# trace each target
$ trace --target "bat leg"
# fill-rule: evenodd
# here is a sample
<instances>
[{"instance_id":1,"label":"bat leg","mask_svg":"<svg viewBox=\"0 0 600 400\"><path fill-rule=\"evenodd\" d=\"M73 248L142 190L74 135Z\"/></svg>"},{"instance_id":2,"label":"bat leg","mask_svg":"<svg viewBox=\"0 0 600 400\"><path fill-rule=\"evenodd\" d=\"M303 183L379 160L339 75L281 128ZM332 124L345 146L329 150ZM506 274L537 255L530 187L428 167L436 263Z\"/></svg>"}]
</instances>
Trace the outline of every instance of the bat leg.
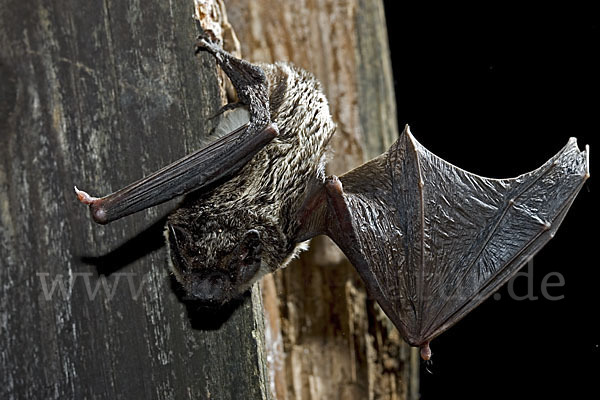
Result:
<instances>
[{"instance_id":1,"label":"bat leg","mask_svg":"<svg viewBox=\"0 0 600 400\"><path fill-rule=\"evenodd\" d=\"M299 243L321 234L329 234L333 231L342 231L341 225L348 229L347 223L352 223L348 217L343 196L343 188L341 182L337 176L333 175L326 178L325 181L314 182L312 188L298 211L296 215L296 220L299 226L296 242ZM337 225L339 220L339 224L332 228L327 221L331 220L332 212L336 217L333 223Z\"/></svg>"},{"instance_id":2,"label":"bat leg","mask_svg":"<svg viewBox=\"0 0 600 400\"><path fill-rule=\"evenodd\" d=\"M240 103L248 106L251 117L251 125L256 125L260 130L271 123L269 110L267 81L264 72L261 68L246 61L238 58L227 52L217 45L206 35L200 35L197 40L196 46L196 52L202 51L206 51L213 55L221 68L230 79L237 93Z\"/></svg>"},{"instance_id":3,"label":"bat leg","mask_svg":"<svg viewBox=\"0 0 600 400\"><path fill-rule=\"evenodd\" d=\"M336 243L343 242L357 241L352 222L352 218L350 210L344 196L344 191L342 183L337 176L331 176L326 179L324 186L327 196L329 208L336 218L334 223L330 227L328 234ZM432 352L428 340L419 345L421 358L426 361L431 360ZM378 285L377 281L368 276L363 277L367 283L373 285ZM378 292L370 293L379 302L385 312L384 303L379 300L381 299ZM398 321L394 321L396 326L400 329L401 325ZM348 249L348 253L352 253L354 249Z\"/></svg>"},{"instance_id":4,"label":"bat leg","mask_svg":"<svg viewBox=\"0 0 600 400\"><path fill-rule=\"evenodd\" d=\"M342 232L349 234L353 230L352 222L348 207L344 198L344 192L342 184L338 177L333 175L326 179L325 186L328 198L328 201L330 208L335 215L338 224L340 224L333 229L341 229Z\"/></svg>"}]
</instances>

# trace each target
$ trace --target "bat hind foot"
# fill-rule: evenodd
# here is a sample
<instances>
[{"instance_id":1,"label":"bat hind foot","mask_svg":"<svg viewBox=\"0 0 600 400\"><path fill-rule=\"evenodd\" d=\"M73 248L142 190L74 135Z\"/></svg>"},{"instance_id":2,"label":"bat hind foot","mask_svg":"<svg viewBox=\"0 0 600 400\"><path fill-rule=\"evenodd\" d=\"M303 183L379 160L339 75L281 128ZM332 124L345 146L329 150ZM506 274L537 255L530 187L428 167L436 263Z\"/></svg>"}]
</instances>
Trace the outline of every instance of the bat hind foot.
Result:
<instances>
[{"instance_id":1,"label":"bat hind foot","mask_svg":"<svg viewBox=\"0 0 600 400\"><path fill-rule=\"evenodd\" d=\"M248 106L251 116L251 125L255 125L259 131L271 122L269 108L267 80L264 71L260 67L238 58L229 53L216 44L205 34L198 36L196 44L196 53L202 51L206 51L213 55L221 68L229 78L235 89L240 103Z\"/></svg>"},{"instance_id":2,"label":"bat hind foot","mask_svg":"<svg viewBox=\"0 0 600 400\"><path fill-rule=\"evenodd\" d=\"M428 341L420 346L420 352L421 358L425 361L427 361L431 359L432 354L431 349Z\"/></svg>"},{"instance_id":3,"label":"bat hind foot","mask_svg":"<svg viewBox=\"0 0 600 400\"><path fill-rule=\"evenodd\" d=\"M195 55L202 51L207 51L214 55L220 52L224 52L213 40L207 33L203 32L203 33L197 36L195 46Z\"/></svg>"}]
</instances>

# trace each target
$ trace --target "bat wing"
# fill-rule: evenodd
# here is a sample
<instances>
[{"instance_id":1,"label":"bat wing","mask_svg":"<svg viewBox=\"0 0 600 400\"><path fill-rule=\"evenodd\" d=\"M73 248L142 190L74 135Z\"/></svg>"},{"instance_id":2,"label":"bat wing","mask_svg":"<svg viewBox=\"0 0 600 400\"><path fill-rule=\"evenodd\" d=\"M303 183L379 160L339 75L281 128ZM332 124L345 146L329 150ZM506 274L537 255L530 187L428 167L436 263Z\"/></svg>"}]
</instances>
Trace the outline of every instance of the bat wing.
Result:
<instances>
[{"instance_id":1,"label":"bat wing","mask_svg":"<svg viewBox=\"0 0 600 400\"><path fill-rule=\"evenodd\" d=\"M226 129L226 134L207 146L178 160L154 173L102 198L93 197L75 187L78 198L82 203L89 205L93 217L96 222L104 224L152 206L160 204L175 197L207 186L219 180L230 178L240 170L259 151L278 135L278 128L270 118L267 82L264 72L260 67L234 57L213 43L200 28L202 33L197 44L197 52L206 51L214 55L217 62L230 79L237 93L239 100L238 105L245 105L247 110L240 107L225 106L223 110L234 108L233 115L247 114L247 123L234 129Z\"/></svg>"},{"instance_id":2,"label":"bat wing","mask_svg":"<svg viewBox=\"0 0 600 400\"><path fill-rule=\"evenodd\" d=\"M409 344L422 347L421 354L426 359L430 356L429 341L450 327L493 293L511 277L553 236L589 174L588 151L580 152L574 138L556 155L536 170L512 179L489 179L462 170L434 155L416 141L407 127L397 142L383 155L347 173L340 178L329 178L324 187L307 201L299 218L306 220L307 232L328 234L343 251L362 277L371 296L375 298ZM317 210L319 203L323 205L315 217L307 218L308 210Z\"/></svg>"},{"instance_id":3,"label":"bat wing","mask_svg":"<svg viewBox=\"0 0 600 400\"><path fill-rule=\"evenodd\" d=\"M155 205L160 204L182 194L199 189L221 179L233 176L237 172L260 150L278 135L277 125L271 123L265 127L258 129L251 122L232 131L205 147L178 160L154 173L102 198L92 197L85 192L75 188L79 200L85 204L89 204L92 216L96 222L104 224Z\"/></svg>"}]
</instances>

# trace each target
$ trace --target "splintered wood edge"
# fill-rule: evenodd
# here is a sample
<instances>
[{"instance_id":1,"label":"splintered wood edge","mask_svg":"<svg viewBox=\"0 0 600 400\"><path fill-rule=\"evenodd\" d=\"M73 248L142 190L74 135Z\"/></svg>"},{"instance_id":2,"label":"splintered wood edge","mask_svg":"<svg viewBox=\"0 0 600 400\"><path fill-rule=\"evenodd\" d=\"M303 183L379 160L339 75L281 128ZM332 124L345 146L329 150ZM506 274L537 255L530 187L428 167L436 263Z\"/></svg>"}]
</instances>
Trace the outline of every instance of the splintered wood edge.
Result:
<instances>
[{"instance_id":1,"label":"splintered wood edge","mask_svg":"<svg viewBox=\"0 0 600 400\"><path fill-rule=\"evenodd\" d=\"M269 400L273 398L273 395L270 383L268 366L269 366L267 355L267 345L265 337L265 317L262 296L259 281L252 286L251 293L251 306L254 322L254 328L252 332L252 336L256 342L257 368L259 385L261 392L261 400Z\"/></svg>"}]
</instances>

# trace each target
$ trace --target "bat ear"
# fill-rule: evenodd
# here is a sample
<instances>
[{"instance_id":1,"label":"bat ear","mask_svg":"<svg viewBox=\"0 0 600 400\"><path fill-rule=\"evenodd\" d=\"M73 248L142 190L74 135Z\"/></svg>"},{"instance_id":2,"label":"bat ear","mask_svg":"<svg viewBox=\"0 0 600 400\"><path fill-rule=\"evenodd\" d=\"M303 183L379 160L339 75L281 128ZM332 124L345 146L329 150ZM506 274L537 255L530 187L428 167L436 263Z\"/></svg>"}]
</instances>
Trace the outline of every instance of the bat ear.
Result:
<instances>
[{"instance_id":1,"label":"bat ear","mask_svg":"<svg viewBox=\"0 0 600 400\"><path fill-rule=\"evenodd\" d=\"M246 282L251 280L259 270L261 262L262 245L261 244L259 231L252 229L245 233L238 249L238 257L240 264L238 276L238 282Z\"/></svg>"},{"instance_id":2,"label":"bat ear","mask_svg":"<svg viewBox=\"0 0 600 400\"><path fill-rule=\"evenodd\" d=\"M172 259L179 269L183 270L187 267L187 263L184 256L182 252L183 248L186 244L191 242L191 235L188 231L183 228L179 226L168 223L167 225L168 229L168 243L170 250Z\"/></svg>"},{"instance_id":3,"label":"bat ear","mask_svg":"<svg viewBox=\"0 0 600 400\"><path fill-rule=\"evenodd\" d=\"M261 248L260 235L258 231L254 229L246 231L240 245L240 258L245 261L251 261L256 258L260 258Z\"/></svg>"}]
</instances>

